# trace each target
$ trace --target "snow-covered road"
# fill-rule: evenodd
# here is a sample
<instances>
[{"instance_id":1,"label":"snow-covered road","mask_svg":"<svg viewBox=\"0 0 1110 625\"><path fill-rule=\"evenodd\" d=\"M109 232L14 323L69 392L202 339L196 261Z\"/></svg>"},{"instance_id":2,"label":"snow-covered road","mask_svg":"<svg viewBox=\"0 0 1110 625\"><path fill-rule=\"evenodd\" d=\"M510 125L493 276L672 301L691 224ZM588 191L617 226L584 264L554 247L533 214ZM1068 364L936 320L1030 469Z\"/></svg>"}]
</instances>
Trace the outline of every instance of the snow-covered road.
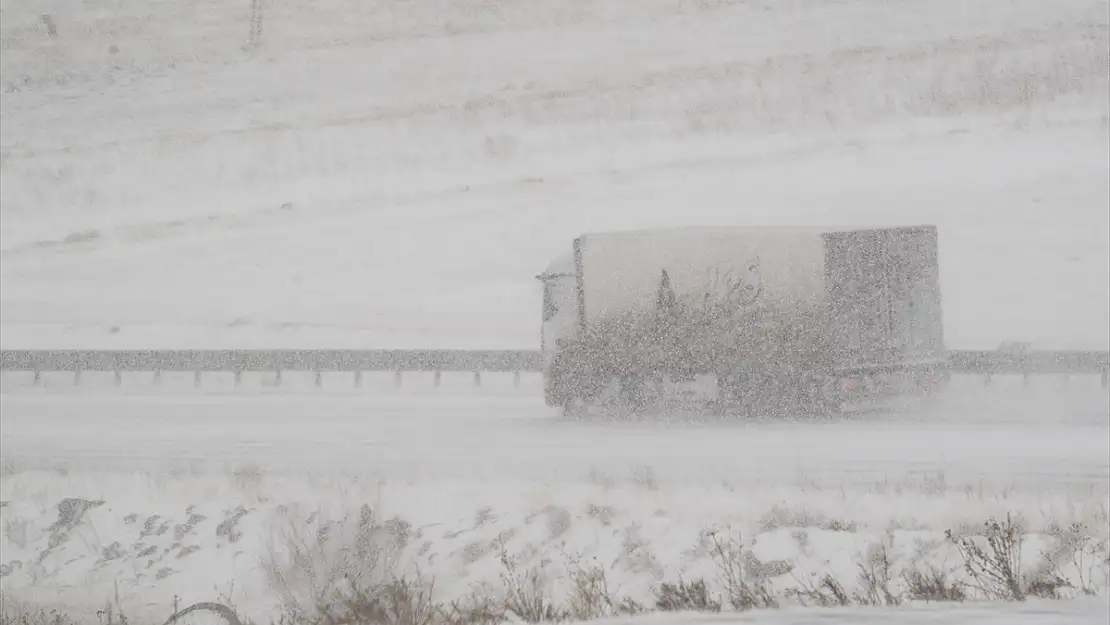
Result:
<instances>
[{"instance_id":1,"label":"snow-covered road","mask_svg":"<svg viewBox=\"0 0 1110 625\"><path fill-rule=\"evenodd\" d=\"M566 421L545 406L535 389L452 389L273 395L210 395L91 392L47 393L16 392L0 396L3 415L2 457L20 463L73 464L90 469L143 468L144 463L253 463L268 469L294 468L356 470L388 477L453 478L493 478L507 475L538 480L580 480L593 471L652 470L656 479L698 482L726 480L771 485L811 481L825 485L861 485L942 473L950 485L998 483L1050 489L1071 485L1105 484L1110 474L1110 424L1106 418L1107 396L1094 377L1061 389L1059 380L1046 376L1031 390L1017 386L983 389L967 378L937 410L913 415L878 415L821 423L690 424L667 422L583 423Z\"/></svg>"}]
</instances>

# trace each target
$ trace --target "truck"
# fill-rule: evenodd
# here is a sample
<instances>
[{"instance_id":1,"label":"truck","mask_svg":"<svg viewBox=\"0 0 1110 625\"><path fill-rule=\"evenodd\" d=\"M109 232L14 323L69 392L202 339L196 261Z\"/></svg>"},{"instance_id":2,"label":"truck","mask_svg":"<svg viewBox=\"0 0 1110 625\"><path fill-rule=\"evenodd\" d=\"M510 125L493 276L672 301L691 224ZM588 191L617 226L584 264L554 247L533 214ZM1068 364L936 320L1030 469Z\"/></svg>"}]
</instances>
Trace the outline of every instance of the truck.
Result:
<instances>
[{"instance_id":1,"label":"truck","mask_svg":"<svg viewBox=\"0 0 1110 625\"><path fill-rule=\"evenodd\" d=\"M815 415L889 407L901 399L933 396L944 381L945 353L935 225L873 228L767 227L688 227L584 234L574 239L572 250L553 261L537 278L543 285L541 345L546 403L574 415L612 407L633 413L689 406L730 415Z\"/></svg>"}]
</instances>

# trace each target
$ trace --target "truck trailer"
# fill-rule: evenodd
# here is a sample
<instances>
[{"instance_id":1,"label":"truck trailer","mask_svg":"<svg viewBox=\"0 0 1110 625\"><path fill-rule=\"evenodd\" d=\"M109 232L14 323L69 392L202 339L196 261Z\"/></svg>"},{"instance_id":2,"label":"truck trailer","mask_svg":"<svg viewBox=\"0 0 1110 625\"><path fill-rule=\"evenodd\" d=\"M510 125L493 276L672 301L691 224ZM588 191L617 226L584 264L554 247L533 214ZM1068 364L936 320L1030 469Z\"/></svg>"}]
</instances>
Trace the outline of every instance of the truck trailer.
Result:
<instances>
[{"instance_id":1,"label":"truck trailer","mask_svg":"<svg viewBox=\"0 0 1110 625\"><path fill-rule=\"evenodd\" d=\"M607 405L637 412L688 405L734 415L813 415L887 405L901 398L930 395L942 383L945 359L936 227L922 226L853 229L801 227L679 228L585 234L574 239L571 252L555 260L538 278L543 283L542 346L546 403L576 414Z\"/></svg>"}]
</instances>

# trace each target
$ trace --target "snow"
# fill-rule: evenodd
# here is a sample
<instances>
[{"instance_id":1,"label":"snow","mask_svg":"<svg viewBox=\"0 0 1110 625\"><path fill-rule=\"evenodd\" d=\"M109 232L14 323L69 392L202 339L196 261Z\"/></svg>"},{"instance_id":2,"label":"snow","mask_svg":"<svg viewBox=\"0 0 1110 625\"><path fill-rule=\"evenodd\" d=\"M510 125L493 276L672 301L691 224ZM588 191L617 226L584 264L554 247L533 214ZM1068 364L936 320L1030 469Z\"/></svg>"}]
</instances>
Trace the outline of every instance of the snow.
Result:
<instances>
[{"instance_id":1,"label":"snow","mask_svg":"<svg viewBox=\"0 0 1110 625\"><path fill-rule=\"evenodd\" d=\"M500 584L499 545L529 566L547 566L555 589L573 559L602 563L621 592L647 603L658 581L716 575L699 536L720 527L749 547L759 562L787 561L794 569L771 580L780 592L813 575L833 574L852 585L857 562L877 544L890 544L898 568L926 560L958 574L961 562L944 539L944 530L972 531L988 518L1016 514L1030 532L1025 560L1034 568L1060 528L1079 522L1103 535L1110 480L1110 426L1105 417L1109 399L1095 378L1075 378L1067 389L1048 377L1025 389L1018 380L999 379L989 390L973 379L956 379L962 389L932 414L875 416L827 423L684 424L663 422L583 423L560 420L545 406L530 375L518 389L508 379L491 378L480 390L447 375L438 389L416 376L400 389L388 388L385 375L358 392L333 375L319 391L302 379L302 390L268 394L262 389L183 388L152 389L131 376L120 389L90 379L79 389L48 379L46 389L34 389L9 374L0 405L4 418L0 452L6 464L0 488L4 565L12 568L2 588L42 602L64 593L72 610L116 597L134 614L163 615L175 596L187 604L232 592L236 607L251 615L273 615L275 596L260 565L283 539L282 528L313 532L326 520L349 519L363 505L413 528L405 555L436 580L441 599L462 598L475 584ZM57 547L50 547L65 498L99 501ZM967 609L968 619L1008 618L1012 609ZM1050 607L1067 618L1091 618L1091 609ZM229 524L242 535L233 542L221 528ZM911 618L938 618L927 609Z\"/></svg>"},{"instance_id":2,"label":"snow","mask_svg":"<svg viewBox=\"0 0 1110 625\"><path fill-rule=\"evenodd\" d=\"M0 1L0 161L0 347L16 348L536 348L541 324L537 274L584 232L671 226L938 225L947 346L974 350L1017 339L1042 348L1107 349L1110 344L1110 108L1106 1L784 1L362 2L265 0L261 45L247 51L250 3L177 0L92 3ZM625 592L647 601L659 580L714 575L699 535L722 524L761 561L789 560L798 576L826 572L853 584L859 554L888 543L900 567L924 559L959 573L945 530L977 528L989 516L1019 515L1029 530L1026 564L1032 568L1063 527L1082 522L1103 540L1110 501L1110 397L1095 378L964 380L935 409L822 423L579 423L561 420L543 405L539 379L489 375L474 389L469 376L409 376L398 390L387 373L354 390L350 375L326 374L323 390L291 372L279 390L263 375L248 375L237 390L228 375L212 374L195 390L190 376L126 374L120 389L92 371L76 389L70 375L46 374L39 389L22 373L2 372L0 585L6 597L85 612L116 596L134 616L160 620L174 601L230 599L250 615L273 615L275 596L259 569L284 525L314 531L327 519L351 519L365 504L421 533L404 553L434 576L445 599L500 578L495 539L533 566L549 557L556 587L570 555L599 559ZM746 615L637 617L633 623L1106 622L1105 592L1099 598L1017 605L910 606L899 609L794 609ZM59 534L60 505L90 506ZM780 590L798 582L788 574L772 580Z\"/></svg>"},{"instance_id":3,"label":"snow","mask_svg":"<svg viewBox=\"0 0 1110 625\"><path fill-rule=\"evenodd\" d=\"M952 137L947 130L909 141L856 147L837 141L831 147L788 158L788 167L767 153L716 159L657 170L502 183L407 202L393 212L358 199L272 210L163 227L155 224L84 244L14 250L4 257L2 307L4 348L196 348L207 347L524 348L538 345L538 286L533 278L582 231L687 223L711 224L806 223L892 224L935 223L939 227L947 341L954 348L993 348L1003 340L1027 340L1040 347L1107 348L1110 323L1107 229L1107 141L1098 124L1015 134L985 131ZM668 153L677 160L683 148Z\"/></svg>"},{"instance_id":4,"label":"snow","mask_svg":"<svg viewBox=\"0 0 1110 625\"><path fill-rule=\"evenodd\" d=\"M1086 491L1107 478L1106 411L1110 403L1096 376L1075 379L1067 389L1051 378L1041 378L1028 390L1016 380L997 379L988 391L974 378L958 379L953 396L935 410L919 414L862 416L851 420L810 425L753 422L748 428L730 424L695 426L682 422L627 422L608 425L559 420L555 411L543 405L538 376L529 376L520 389L511 388L510 376L487 376L483 388L469 388L468 375L444 376L442 388L431 389L431 376L410 375L403 389L390 390L391 376L366 381L367 389L353 390L349 374L328 376L320 392L258 394L251 389L193 394L191 375L184 374L180 389L157 392L136 376L118 391L87 377L82 383L93 388L49 388L41 392L9 385L0 400L4 413L3 456L19 464L34 462L39 468L73 460L78 468L146 468L132 463L145 459L191 463L253 461L264 467L327 472L329 468L355 470L391 479L495 479L510 472L515 478L548 481L587 479L593 470L624 472L636 467L651 467L657 478L695 484L721 481L762 484L803 479L816 485L882 482L885 478L943 472L950 485L1078 483ZM698 462L689 462L691 451L697 450Z\"/></svg>"},{"instance_id":5,"label":"snow","mask_svg":"<svg viewBox=\"0 0 1110 625\"><path fill-rule=\"evenodd\" d=\"M1022 605L961 607L957 608L933 606L898 610L818 609L795 611L751 613L740 615L692 615L687 617L666 615L650 618L643 617L593 621L593 625L651 625L655 623L673 625L740 625L755 624L778 625L826 625L888 623L903 625L921 625L939 623L953 623L983 625L1004 623L1008 625L1055 623L1066 625L1074 623L1102 623L1106 612L1106 603L1096 598L1067 604L1038 602Z\"/></svg>"},{"instance_id":6,"label":"snow","mask_svg":"<svg viewBox=\"0 0 1110 625\"><path fill-rule=\"evenodd\" d=\"M538 273L582 232L670 225L869 225L935 223L939 228L948 343L955 348L995 347L1002 340L1024 340L1043 347L1106 348L1110 341L1108 148L1105 2L977 2L937 11L931 2L761 3L586 3L530 9L511 3L440 7L444 12L326 2L304 16L285 0L266 3L264 48L252 55L242 52L246 7L121 3L106 23L91 9L58 9L56 41L30 31L45 9L6 5L3 126L1 344L6 348L536 347L539 338ZM201 47L169 25L177 10L202 11Z\"/></svg>"}]
</instances>

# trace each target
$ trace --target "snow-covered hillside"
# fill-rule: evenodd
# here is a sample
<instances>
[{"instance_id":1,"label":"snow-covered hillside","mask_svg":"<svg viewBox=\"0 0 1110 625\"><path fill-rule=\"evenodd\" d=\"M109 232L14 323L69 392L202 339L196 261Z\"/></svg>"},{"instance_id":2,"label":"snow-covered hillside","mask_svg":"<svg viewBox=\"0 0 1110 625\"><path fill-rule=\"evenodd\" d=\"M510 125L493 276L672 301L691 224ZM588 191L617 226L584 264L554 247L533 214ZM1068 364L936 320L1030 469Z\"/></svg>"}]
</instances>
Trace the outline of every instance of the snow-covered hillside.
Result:
<instances>
[{"instance_id":1,"label":"snow-covered hillside","mask_svg":"<svg viewBox=\"0 0 1110 625\"><path fill-rule=\"evenodd\" d=\"M2 7L0 233L3 258L0 309L4 347L451 347L536 346L538 295L533 275L582 231L666 224L814 223L858 225L931 222L940 226L948 341L954 347L992 347L1003 339L1029 340L1044 347L1105 347L1110 341L1107 46L1106 2L1085 0L959 3L854 1L850 2L316 2L310 11L289 0L264 0L261 45L248 52L250 2L5 3Z\"/></svg>"}]
</instances>

